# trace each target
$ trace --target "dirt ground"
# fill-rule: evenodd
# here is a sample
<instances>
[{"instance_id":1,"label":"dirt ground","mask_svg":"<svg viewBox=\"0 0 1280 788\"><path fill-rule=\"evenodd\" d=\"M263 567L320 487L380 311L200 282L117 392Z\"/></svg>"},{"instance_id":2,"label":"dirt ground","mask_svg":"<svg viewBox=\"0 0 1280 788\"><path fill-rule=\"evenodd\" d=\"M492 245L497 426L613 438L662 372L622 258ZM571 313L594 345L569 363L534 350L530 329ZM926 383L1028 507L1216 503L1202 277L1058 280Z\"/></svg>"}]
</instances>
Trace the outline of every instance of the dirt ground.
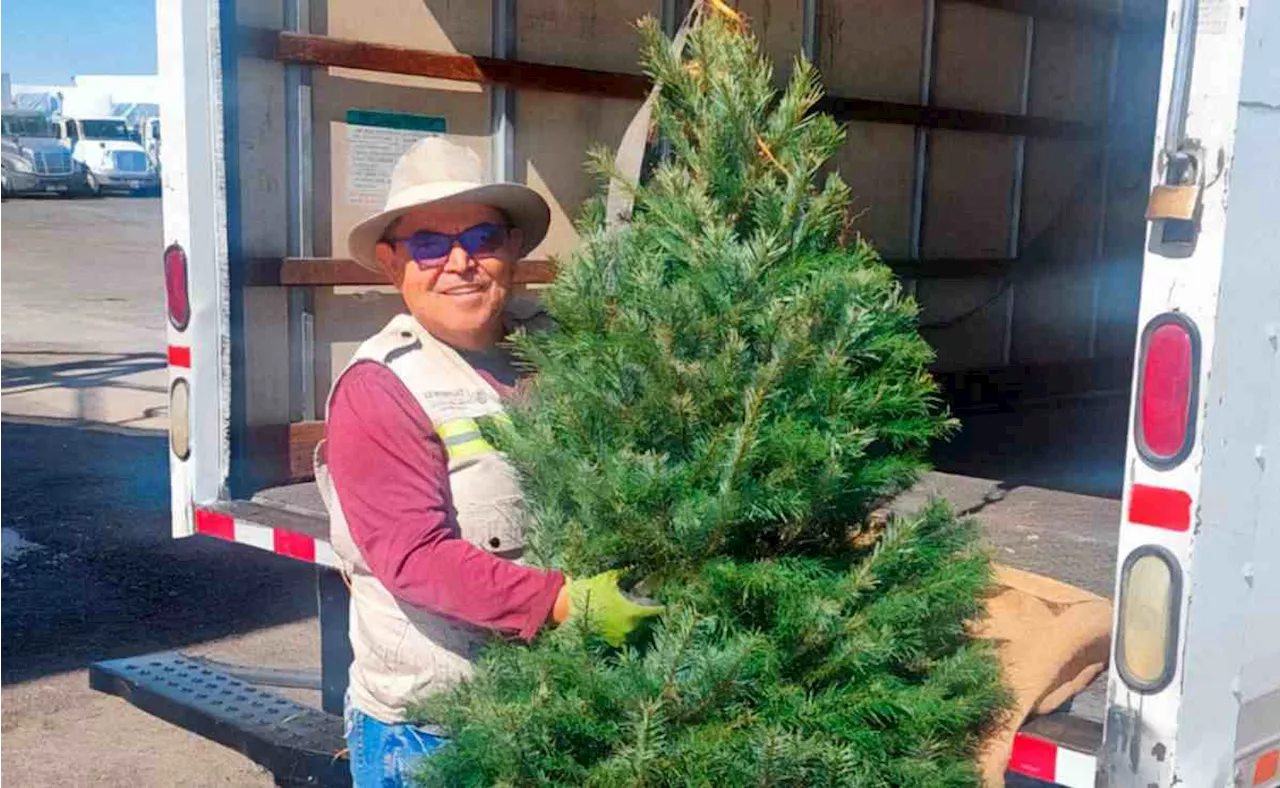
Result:
<instances>
[{"instance_id":1,"label":"dirt ground","mask_svg":"<svg viewBox=\"0 0 1280 788\"><path fill-rule=\"evenodd\" d=\"M270 786L270 776L238 754L89 689L85 667L92 660L177 647L235 662L314 668L319 662L312 568L248 548L204 539L171 540L164 410L166 382L159 200L110 198L99 200L9 200L3 206L3 334L2 519L5 550L0 586L3 611L0 710L4 784L14 786Z\"/></svg>"}]
</instances>

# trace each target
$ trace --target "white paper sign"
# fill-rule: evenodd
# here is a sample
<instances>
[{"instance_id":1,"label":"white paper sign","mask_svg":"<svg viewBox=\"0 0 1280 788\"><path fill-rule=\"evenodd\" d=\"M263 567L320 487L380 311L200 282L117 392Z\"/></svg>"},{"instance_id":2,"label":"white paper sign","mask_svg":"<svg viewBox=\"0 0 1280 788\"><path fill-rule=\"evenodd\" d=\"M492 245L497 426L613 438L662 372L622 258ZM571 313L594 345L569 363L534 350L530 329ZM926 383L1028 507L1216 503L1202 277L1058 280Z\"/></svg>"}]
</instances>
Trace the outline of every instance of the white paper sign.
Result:
<instances>
[{"instance_id":1,"label":"white paper sign","mask_svg":"<svg viewBox=\"0 0 1280 788\"><path fill-rule=\"evenodd\" d=\"M1216 35L1221 35L1226 33L1231 20L1231 16L1234 12L1235 3L1224 0L1200 0L1197 11L1197 36Z\"/></svg>"},{"instance_id":2,"label":"white paper sign","mask_svg":"<svg viewBox=\"0 0 1280 788\"><path fill-rule=\"evenodd\" d=\"M385 202L389 190L391 173L397 160L417 141L434 134L413 130L392 129L360 125L347 125L347 142L348 148L345 198L348 203L376 207L381 207Z\"/></svg>"}]
</instances>

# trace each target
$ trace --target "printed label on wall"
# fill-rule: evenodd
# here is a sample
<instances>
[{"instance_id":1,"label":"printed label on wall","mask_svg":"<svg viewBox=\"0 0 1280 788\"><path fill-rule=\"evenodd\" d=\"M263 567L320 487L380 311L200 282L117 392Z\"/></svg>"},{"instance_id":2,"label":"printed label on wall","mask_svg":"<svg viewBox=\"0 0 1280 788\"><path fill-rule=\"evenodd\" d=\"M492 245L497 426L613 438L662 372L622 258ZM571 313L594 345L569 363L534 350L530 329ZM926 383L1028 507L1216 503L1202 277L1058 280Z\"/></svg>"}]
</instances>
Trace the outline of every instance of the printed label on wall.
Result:
<instances>
[{"instance_id":1,"label":"printed label on wall","mask_svg":"<svg viewBox=\"0 0 1280 788\"><path fill-rule=\"evenodd\" d=\"M415 115L368 110L348 110L345 117L348 149L345 198L348 203L380 207L384 204L389 189L391 172L398 158L420 139L444 133L447 129L444 117Z\"/></svg>"},{"instance_id":2,"label":"printed label on wall","mask_svg":"<svg viewBox=\"0 0 1280 788\"><path fill-rule=\"evenodd\" d=\"M1197 36L1221 35L1227 32L1234 9L1235 3L1224 0L1200 0L1197 11Z\"/></svg>"}]
</instances>

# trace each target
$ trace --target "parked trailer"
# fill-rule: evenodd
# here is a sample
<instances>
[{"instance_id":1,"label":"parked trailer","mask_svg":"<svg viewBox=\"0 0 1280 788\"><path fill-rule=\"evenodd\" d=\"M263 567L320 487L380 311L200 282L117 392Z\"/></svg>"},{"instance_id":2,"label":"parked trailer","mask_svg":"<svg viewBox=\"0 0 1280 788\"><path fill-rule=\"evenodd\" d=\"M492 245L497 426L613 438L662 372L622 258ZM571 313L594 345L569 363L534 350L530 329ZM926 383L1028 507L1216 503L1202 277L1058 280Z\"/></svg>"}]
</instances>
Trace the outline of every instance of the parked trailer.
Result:
<instances>
[{"instance_id":1,"label":"parked trailer","mask_svg":"<svg viewBox=\"0 0 1280 788\"><path fill-rule=\"evenodd\" d=\"M1279 5L1236 0L996 0L806 0L790 4L739 2L784 78L795 53L815 60L831 93L823 108L849 124L849 141L835 163L868 209L860 224L922 304L925 333L940 355L936 371L968 431L943 454L957 469L1055 465L1055 486L1115 493L1111 499L1018 487L1023 476L998 473L999 486L967 475L935 475L926 482L982 517L1001 559L1116 598L1113 668L1066 710L1030 721L1015 742L1009 780L1072 786L1277 785L1280 726L1280 485L1274 455L1280 448L1280 270L1273 210L1280 173ZM526 182L549 199L553 229L518 275L526 287L545 283L576 240L569 218L593 186L579 165L590 142L616 143L649 86L637 70L633 17L648 10L672 31L684 10L680 2L507 0L470 4L386 0L375 11L347 0L158 3L163 125L164 266L169 315L171 497L175 538L201 533L316 564L321 634L320 671L311 674L218 664L169 653L95 664L90 682L156 715L246 753L286 785L348 783L339 723L348 662L347 600L310 470L311 450L323 434L321 403L354 347L401 306L386 284L342 256L347 229L378 206L394 156L423 134L444 134L476 149L495 178ZM319 688L323 707L311 710L261 688L276 685ZM1021 533L1027 518L1054 523L1031 540Z\"/></svg>"}]
</instances>

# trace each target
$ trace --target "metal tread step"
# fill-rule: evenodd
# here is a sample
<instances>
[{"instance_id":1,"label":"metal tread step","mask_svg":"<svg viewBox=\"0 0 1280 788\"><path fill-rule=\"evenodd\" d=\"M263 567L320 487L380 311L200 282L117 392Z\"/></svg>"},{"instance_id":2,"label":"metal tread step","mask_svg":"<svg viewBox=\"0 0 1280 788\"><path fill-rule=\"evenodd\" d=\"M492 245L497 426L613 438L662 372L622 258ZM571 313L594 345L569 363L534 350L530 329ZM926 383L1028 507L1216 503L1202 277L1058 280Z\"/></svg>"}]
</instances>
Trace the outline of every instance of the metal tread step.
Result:
<instances>
[{"instance_id":1,"label":"metal tread step","mask_svg":"<svg viewBox=\"0 0 1280 788\"><path fill-rule=\"evenodd\" d=\"M162 652L135 657L97 662L89 667L90 688L122 698L145 712L238 751L271 772L279 786L350 787L351 779L340 717L284 698L211 668L207 662L175 652Z\"/></svg>"},{"instance_id":2,"label":"metal tread step","mask_svg":"<svg viewBox=\"0 0 1280 788\"><path fill-rule=\"evenodd\" d=\"M340 717L276 695L218 670L211 661L174 652L159 653L93 663L89 671L91 688L120 697L152 715L235 750L272 772L278 786L349 787L351 782ZM1072 751L1091 759L1101 744L1101 724L1063 711L1031 720L1019 733L1039 741L1038 749L1048 746ZM1010 762L1009 785L1020 788L1063 785L1078 788L1076 781L1056 782L1052 765L1045 771Z\"/></svg>"}]
</instances>

